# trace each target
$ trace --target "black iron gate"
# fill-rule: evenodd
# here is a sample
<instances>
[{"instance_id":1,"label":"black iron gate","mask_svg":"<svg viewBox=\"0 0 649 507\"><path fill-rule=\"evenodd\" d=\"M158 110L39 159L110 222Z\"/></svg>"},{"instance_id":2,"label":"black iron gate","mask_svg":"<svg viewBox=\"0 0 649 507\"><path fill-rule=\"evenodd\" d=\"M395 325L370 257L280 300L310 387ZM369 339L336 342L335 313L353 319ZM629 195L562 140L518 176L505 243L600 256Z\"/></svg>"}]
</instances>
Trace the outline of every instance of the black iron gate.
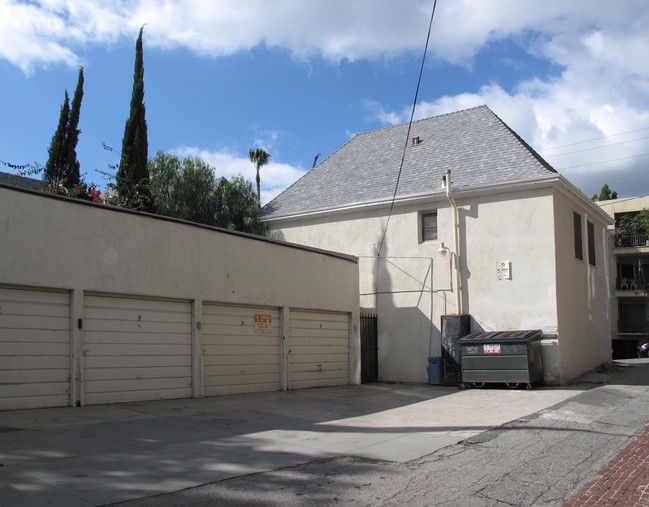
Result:
<instances>
[{"instance_id":1,"label":"black iron gate","mask_svg":"<svg viewBox=\"0 0 649 507\"><path fill-rule=\"evenodd\" d=\"M361 383L371 383L378 382L378 345L377 318L377 314L361 314Z\"/></svg>"}]
</instances>

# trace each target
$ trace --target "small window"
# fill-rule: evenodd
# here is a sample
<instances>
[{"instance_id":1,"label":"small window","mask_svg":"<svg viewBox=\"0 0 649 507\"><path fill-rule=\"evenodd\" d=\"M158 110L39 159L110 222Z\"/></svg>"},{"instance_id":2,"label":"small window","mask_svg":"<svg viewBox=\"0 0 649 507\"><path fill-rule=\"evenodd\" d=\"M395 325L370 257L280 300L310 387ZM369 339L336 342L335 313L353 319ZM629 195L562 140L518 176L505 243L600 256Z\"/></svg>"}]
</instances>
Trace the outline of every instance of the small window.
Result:
<instances>
[{"instance_id":1,"label":"small window","mask_svg":"<svg viewBox=\"0 0 649 507\"><path fill-rule=\"evenodd\" d=\"M575 257L580 260L583 260L582 230L581 221L581 216L575 212L573 212L574 230L574 239Z\"/></svg>"},{"instance_id":2,"label":"small window","mask_svg":"<svg viewBox=\"0 0 649 507\"><path fill-rule=\"evenodd\" d=\"M587 228L588 250L588 260L590 265L596 266L595 249L595 239L594 224L590 222L587 222Z\"/></svg>"},{"instance_id":3,"label":"small window","mask_svg":"<svg viewBox=\"0 0 649 507\"><path fill-rule=\"evenodd\" d=\"M434 240L437 240L438 236L437 219L437 211L421 213L421 240L422 242Z\"/></svg>"}]
</instances>

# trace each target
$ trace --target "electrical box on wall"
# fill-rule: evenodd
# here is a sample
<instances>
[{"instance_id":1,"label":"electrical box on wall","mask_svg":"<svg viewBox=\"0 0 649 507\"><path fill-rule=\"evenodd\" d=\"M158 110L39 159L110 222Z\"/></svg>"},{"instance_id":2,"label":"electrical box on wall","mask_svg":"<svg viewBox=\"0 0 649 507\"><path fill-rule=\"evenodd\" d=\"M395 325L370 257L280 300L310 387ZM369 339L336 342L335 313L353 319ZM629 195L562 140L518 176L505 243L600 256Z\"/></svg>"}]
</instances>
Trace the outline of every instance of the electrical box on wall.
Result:
<instances>
[{"instance_id":1,"label":"electrical box on wall","mask_svg":"<svg viewBox=\"0 0 649 507\"><path fill-rule=\"evenodd\" d=\"M511 261L497 261L496 272L498 280L511 280Z\"/></svg>"}]
</instances>

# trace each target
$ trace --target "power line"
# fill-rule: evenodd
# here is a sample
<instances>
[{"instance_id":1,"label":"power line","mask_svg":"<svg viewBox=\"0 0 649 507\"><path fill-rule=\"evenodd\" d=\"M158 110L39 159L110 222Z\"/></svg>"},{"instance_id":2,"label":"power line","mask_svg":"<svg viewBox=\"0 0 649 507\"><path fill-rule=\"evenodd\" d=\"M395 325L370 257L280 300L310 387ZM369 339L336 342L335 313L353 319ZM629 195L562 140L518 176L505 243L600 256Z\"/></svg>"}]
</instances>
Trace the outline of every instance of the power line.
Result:
<instances>
[{"instance_id":1,"label":"power line","mask_svg":"<svg viewBox=\"0 0 649 507\"><path fill-rule=\"evenodd\" d=\"M413 120L419 91L423 73L426 57L437 1L435 0L432 11L423 56L417 85L411 113L406 136L405 143L400 164L395 186L387 219L377 253L377 257L380 256L385 240L390 220L392 214L404 163L410 135ZM378 285L378 272L376 279ZM377 271L378 269L378 262L377 264Z\"/></svg>"},{"instance_id":2,"label":"power line","mask_svg":"<svg viewBox=\"0 0 649 507\"><path fill-rule=\"evenodd\" d=\"M646 130L649 130L649 126L644 128L634 130L610 135L572 143L561 145L543 149L536 151L542 152L560 148L565 147L592 142L599 140L602 140L610 138Z\"/></svg>"},{"instance_id":3,"label":"power line","mask_svg":"<svg viewBox=\"0 0 649 507\"><path fill-rule=\"evenodd\" d=\"M628 143L642 140L649 139L649 136L645 137L621 142L608 144L603 146L594 147L585 149L553 155L545 155L545 159L546 158L558 157L571 154L585 152L595 150ZM580 144L579 142L574 144Z\"/></svg>"},{"instance_id":4,"label":"power line","mask_svg":"<svg viewBox=\"0 0 649 507\"><path fill-rule=\"evenodd\" d=\"M558 169L560 171L577 168L595 165L625 160L643 157L645 156L649 156L649 152L648 154L643 154L615 159L604 161L596 162L592 163L566 167Z\"/></svg>"}]
</instances>

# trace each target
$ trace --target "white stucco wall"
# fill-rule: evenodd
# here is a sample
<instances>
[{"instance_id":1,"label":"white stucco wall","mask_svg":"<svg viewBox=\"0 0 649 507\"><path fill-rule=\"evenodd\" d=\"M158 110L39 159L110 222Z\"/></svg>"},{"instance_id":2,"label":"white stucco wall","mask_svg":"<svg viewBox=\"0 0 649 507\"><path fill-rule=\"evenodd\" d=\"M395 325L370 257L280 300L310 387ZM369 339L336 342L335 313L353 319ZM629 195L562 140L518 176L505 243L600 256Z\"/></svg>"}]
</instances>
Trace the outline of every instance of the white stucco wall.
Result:
<instances>
[{"instance_id":1,"label":"white stucco wall","mask_svg":"<svg viewBox=\"0 0 649 507\"><path fill-rule=\"evenodd\" d=\"M610 262L610 244L606 219L592 209L585 206L568 193L556 191L554 200L555 212L557 275L557 299L560 334L558 339L561 376L562 380L568 380L611 360L612 355L611 348L611 285ZM580 260L575 257L573 218L574 211L582 216L582 247L584 260ZM590 265L588 258L587 221L594 223L595 235L595 266Z\"/></svg>"},{"instance_id":2,"label":"white stucco wall","mask_svg":"<svg viewBox=\"0 0 649 507\"><path fill-rule=\"evenodd\" d=\"M361 308L376 309L378 315L379 343L379 377L385 381L423 382L427 380L427 356L441 354L440 324L442 315L456 313L456 289L450 267L454 252L445 255L439 254L440 243L453 247L451 206L445 196L438 199L395 205L380 260L376 260L377 247L380 243L388 212L386 207L270 221L271 235L293 242L331 249L360 256ZM558 297L557 274L566 270L556 262L565 263L565 255L555 255L556 244L572 243L572 218L569 223L570 229L554 230L561 219L555 219L554 191L552 184L513 191L470 193L456 192L459 222L462 311L471 315L471 331L540 329L548 336L543 345L547 383L566 382L576 371L584 371L597 361L604 362L600 346L594 356L560 361L557 340L552 337L559 333L558 305L567 305L571 296ZM419 244L419 212L438 209L438 240ZM571 332L579 320L563 319L567 326L566 341L575 340L578 347L586 341L584 334ZM511 266L511 279L499 279L496 272L497 261L508 261ZM591 315L594 324L608 329L608 312ZM592 280L596 287L606 283L598 271ZM605 298L594 306L600 311L608 305ZM377 271L380 275L379 285L375 281ZM572 353L571 347L566 346L566 354ZM432 264L432 283L429 269Z\"/></svg>"},{"instance_id":3,"label":"white stucco wall","mask_svg":"<svg viewBox=\"0 0 649 507\"><path fill-rule=\"evenodd\" d=\"M350 351L352 381L360 382L360 362L358 264L354 259L256 237L230 233L211 228L76 201L20 191L0 186L0 284L69 290L73 296L72 323L83 317L81 299L86 292L183 299L197 303L210 302L344 312L351 314L352 324Z\"/></svg>"},{"instance_id":4,"label":"white stucco wall","mask_svg":"<svg viewBox=\"0 0 649 507\"><path fill-rule=\"evenodd\" d=\"M391 218L381 260L377 261L376 254L387 218L387 209L361 210L353 213L277 223L270 223L272 236L293 242L331 249L359 256L360 270L361 308L377 312L379 339L379 376L382 381L425 381L428 356L440 354L439 309L446 307L446 292L431 292L431 262L433 271L433 291L448 289L449 279L448 256L438 255L439 242L418 243L418 206L396 207ZM439 208L439 224L447 223L448 210L443 209L448 203L440 202L426 204L426 209ZM431 321L431 293L433 298L433 316ZM376 283L377 272L380 280Z\"/></svg>"},{"instance_id":5,"label":"white stucco wall","mask_svg":"<svg viewBox=\"0 0 649 507\"><path fill-rule=\"evenodd\" d=\"M231 303L294 307L338 311L354 311L357 306L357 264L351 260L264 240L159 218L0 188L0 225L3 246L0 250L0 282L71 289L82 286L84 290L126 294L206 300Z\"/></svg>"}]
</instances>

